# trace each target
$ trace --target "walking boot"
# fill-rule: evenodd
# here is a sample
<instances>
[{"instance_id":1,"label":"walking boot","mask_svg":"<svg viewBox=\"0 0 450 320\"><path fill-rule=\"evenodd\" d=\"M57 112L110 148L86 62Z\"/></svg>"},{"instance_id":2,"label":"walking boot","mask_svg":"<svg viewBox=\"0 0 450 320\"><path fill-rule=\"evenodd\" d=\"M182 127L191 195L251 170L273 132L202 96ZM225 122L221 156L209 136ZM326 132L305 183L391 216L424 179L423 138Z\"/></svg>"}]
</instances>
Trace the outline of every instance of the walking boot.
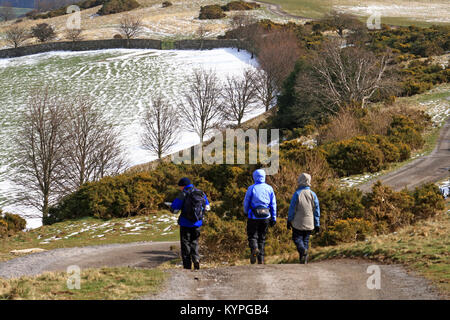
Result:
<instances>
[{"instance_id":1,"label":"walking boot","mask_svg":"<svg viewBox=\"0 0 450 320\"><path fill-rule=\"evenodd\" d=\"M199 261L195 261L193 262L194 266L194 270L199 270L200 268L200 266Z\"/></svg>"},{"instance_id":2,"label":"walking boot","mask_svg":"<svg viewBox=\"0 0 450 320\"><path fill-rule=\"evenodd\" d=\"M303 253L302 255L301 253L300 259L300 263L303 264L307 264L308 257L308 253L306 249Z\"/></svg>"},{"instance_id":3,"label":"walking boot","mask_svg":"<svg viewBox=\"0 0 450 320\"><path fill-rule=\"evenodd\" d=\"M264 256L258 255L258 264L265 264L264 260Z\"/></svg>"},{"instance_id":4,"label":"walking boot","mask_svg":"<svg viewBox=\"0 0 450 320\"><path fill-rule=\"evenodd\" d=\"M257 259L258 253L259 253L258 249L251 249L251 251L250 260L251 264L255 264Z\"/></svg>"}]
</instances>

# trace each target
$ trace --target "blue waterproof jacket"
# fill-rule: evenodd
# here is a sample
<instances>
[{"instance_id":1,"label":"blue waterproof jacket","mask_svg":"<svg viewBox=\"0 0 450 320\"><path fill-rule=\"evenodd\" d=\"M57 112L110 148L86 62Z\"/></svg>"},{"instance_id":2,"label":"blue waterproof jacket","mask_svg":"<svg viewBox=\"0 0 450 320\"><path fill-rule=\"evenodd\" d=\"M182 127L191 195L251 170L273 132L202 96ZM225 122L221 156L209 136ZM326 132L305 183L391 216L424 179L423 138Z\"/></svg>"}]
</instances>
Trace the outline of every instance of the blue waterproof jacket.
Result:
<instances>
[{"instance_id":1,"label":"blue waterproof jacket","mask_svg":"<svg viewBox=\"0 0 450 320\"><path fill-rule=\"evenodd\" d=\"M270 219L276 222L276 199L275 194L272 187L265 183L266 174L264 170L260 169L253 172L253 178L255 183L249 187L246 193L244 200L244 211L247 215L249 219L265 219L263 218L257 218L253 213L251 208L268 208L270 211Z\"/></svg>"},{"instance_id":2,"label":"blue waterproof jacket","mask_svg":"<svg viewBox=\"0 0 450 320\"><path fill-rule=\"evenodd\" d=\"M185 192L183 192L189 189L194 187L193 183L186 186L185 186L183 190L172 203L170 208L171 212L177 212L180 210L182 210L185 196ZM194 227L199 227L203 225L203 220L199 220L195 222L193 222L183 217L183 213L182 212L178 220L178 223L180 226L193 228ZM206 207L205 206L204 211L208 209L210 204L205 194L206 205L205 203Z\"/></svg>"},{"instance_id":3,"label":"blue waterproof jacket","mask_svg":"<svg viewBox=\"0 0 450 320\"><path fill-rule=\"evenodd\" d=\"M307 189L311 190L309 186L300 186L295 192L291 200L289 209L288 214L288 221L292 221L294 219L295 213L295 208L296 208L300 192L303 190ZM320 210L319 201L317 196L312 190L311 192L314 198L314 226L319 228L320 224Z\"/></svg>"}]
</instances>

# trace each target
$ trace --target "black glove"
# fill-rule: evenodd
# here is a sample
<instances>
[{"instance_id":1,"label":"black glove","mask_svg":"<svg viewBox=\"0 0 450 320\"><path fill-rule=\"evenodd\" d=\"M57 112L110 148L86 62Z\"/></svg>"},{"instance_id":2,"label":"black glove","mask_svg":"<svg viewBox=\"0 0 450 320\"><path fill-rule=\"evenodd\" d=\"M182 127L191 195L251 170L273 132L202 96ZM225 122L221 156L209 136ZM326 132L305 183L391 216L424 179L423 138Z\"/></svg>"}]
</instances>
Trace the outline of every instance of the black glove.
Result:
<instances>
[{"instance_id":1,"label":"black glove","mask_svg":"<svg viewBox=\"0 0 450 320\"><path fill-rule=\"evenodd\" d=\"M320 226L315 226L314 230L315 234L318 234L320 231Z\"/></svg>"},{"instance_id":2,"label":"black glove","mask_svg":"<svg viewBox=\"0 0 450 320\"><path fill-rule=\"evenodd\" d=\"M269 224L271 228L272 227L275 226L276 222L275 220L270 220Z\"/></svg>"},{"instance_id":3,"label":"black glove","mask_svg":"<svg viewBox=\"0 0 450 320\"><path fill-rule=\"evenodd\" d=\"M292 227L292 226L290 221L287 221L287 228L288 230L293 228Z\"/></svg>"}]
</instances>

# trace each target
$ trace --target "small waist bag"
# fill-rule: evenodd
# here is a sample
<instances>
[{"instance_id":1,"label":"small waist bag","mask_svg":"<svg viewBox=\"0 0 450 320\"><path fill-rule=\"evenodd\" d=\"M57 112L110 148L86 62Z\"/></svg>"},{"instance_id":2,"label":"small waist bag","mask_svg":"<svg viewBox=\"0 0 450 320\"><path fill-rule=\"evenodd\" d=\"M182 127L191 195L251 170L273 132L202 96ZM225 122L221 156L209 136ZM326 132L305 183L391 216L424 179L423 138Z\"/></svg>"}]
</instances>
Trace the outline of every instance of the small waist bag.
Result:
<instances>
[{"instance_id":1,"label":"small waist bag","mask_svg":"<svg viewBox=\"0 0 450 320\"><path fill-rule=\"evenodd\" d=\"M267 208L252 208L252 211L255 217L258 218L269 218L270 216L270 210Z\"/></svg>"}]
</instances>

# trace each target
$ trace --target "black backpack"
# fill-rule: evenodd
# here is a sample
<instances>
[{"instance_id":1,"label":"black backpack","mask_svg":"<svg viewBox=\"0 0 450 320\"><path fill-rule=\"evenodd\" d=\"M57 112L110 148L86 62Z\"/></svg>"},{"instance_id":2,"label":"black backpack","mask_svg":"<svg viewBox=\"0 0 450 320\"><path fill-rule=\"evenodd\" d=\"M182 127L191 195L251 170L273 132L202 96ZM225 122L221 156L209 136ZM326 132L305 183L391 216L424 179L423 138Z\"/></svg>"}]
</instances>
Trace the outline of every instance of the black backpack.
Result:
<instances>
[{"instance_id":1,"label":"black backpack","mask_svg":"<svg viewBox=\"0 0 450 320\"><path fill-rule=\"evenodd\" d=\"M182 215L191 222L195 222L203 219L203 212L205 208L206 204L205 196L204 192L195 188L191 188L185 191L184 190L185 196L182 211Z\"/></svg>"}]
</instances>

